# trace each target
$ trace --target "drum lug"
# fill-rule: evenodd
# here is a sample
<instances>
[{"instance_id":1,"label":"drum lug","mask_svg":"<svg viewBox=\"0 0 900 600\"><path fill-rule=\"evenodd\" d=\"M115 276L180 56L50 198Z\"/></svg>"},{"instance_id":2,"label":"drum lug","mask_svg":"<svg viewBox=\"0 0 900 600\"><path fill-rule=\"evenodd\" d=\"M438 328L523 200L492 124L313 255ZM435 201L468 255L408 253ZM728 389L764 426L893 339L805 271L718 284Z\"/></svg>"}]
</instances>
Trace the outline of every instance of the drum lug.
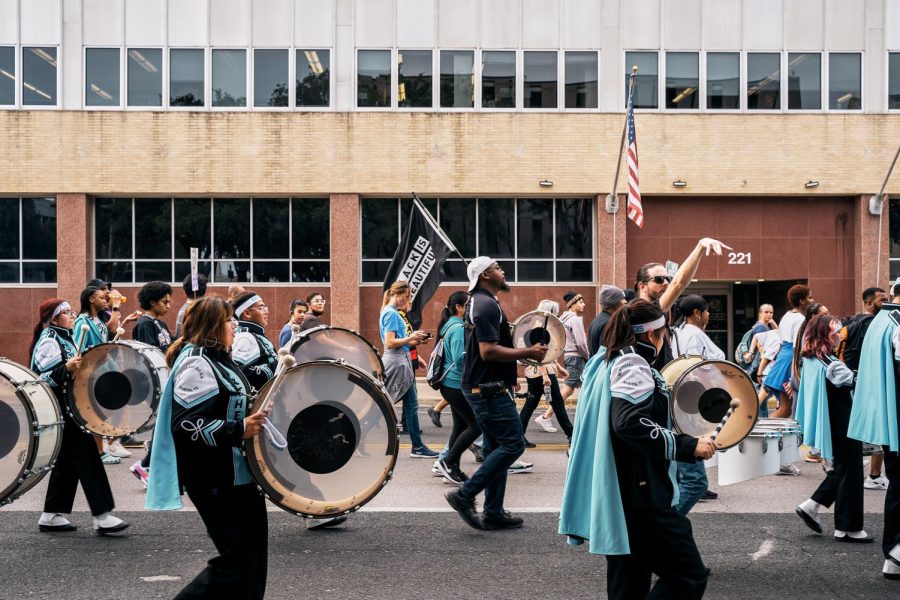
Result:
<instances>
[{"instance_id":1,"label":"drum lug","mask_svg":"<svg viewBox=\"0 0 900 600\"><path fill-rule=\"evenodd\" d=\"M782 452L784 447L783 440L782 438L779 438L778 443L778 448L779 452Z\"/></svg>"},{"instance_id":2,"label":"drum lug","mask_svg":"<svg viewBox=\"0 0 900 600\"><path fill-rule=\"evenodd\" d=\"M742 440L738 445L738 449L739 453L743 453L744 451L744 443Z\"/></svg>"},{"instance_id":3,"label":"drum lug","mask_svg":"<svg viewBox=\"0 0 900 600\"><path fill-rule=\"evenodd\" d=\"M762 445L764 454L767 453L768 449L768 439L763 439Z\"/></svg>"}]
</instances>

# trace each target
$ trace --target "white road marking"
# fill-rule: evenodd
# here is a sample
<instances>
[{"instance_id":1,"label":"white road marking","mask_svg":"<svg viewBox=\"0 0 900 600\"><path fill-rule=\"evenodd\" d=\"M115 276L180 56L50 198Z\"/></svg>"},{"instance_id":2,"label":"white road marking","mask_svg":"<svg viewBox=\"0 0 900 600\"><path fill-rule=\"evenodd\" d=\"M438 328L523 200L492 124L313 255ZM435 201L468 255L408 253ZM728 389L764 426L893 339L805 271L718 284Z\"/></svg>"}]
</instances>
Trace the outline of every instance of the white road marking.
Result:
<instances>
[{"instance_id":1,"label":"white road marking","mask_svg":"<svg viewBox=\"0 0 900 600\"><path fill-rule=\"evenodd\" d=\"M755 552L749 555L754 562L769 555L773 550L775 545L773 539L765 539L760 545L759 549Z\"/></svg>"},{"instance_id":2,"label":"white road marking","mask_svg":"<svg viewBox=\"0 0 900 600\"><path fill-rule=\"evenodd\" d=\"M181 576L157 575L153 576L140 577L141 580L147 582L160 582L181 581Z\"/></svg>"}]
</instances>

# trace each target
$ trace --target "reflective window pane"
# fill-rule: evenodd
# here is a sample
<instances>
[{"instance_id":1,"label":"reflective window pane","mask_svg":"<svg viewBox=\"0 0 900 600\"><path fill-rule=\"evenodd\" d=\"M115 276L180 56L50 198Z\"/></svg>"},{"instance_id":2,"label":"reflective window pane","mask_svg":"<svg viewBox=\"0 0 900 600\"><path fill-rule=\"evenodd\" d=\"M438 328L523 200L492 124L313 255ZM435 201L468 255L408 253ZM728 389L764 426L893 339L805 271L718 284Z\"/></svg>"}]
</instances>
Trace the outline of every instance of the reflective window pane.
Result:
<instances>
[{"instance_id":1,"label":"reflective window pane","mask_svg":"<svg viewBox=\"0 0 900 600\"><path fill-rule=\"evenodd\" d=\"M479 230L479 254L499 258L509 259L514 257L515 216L514 209L515 200L510 199L479 199L478 206ZM512 269L508 269L507 274L508 275Z\"/></svg>"},{"instance_id":2,"label":"reflective window pane","mask_svg":"<svg viewBox=\"0 0 900 600\"><path fill-rule=\"evenodd\" d=\"M252 281L265 283L290 282L290 262L286 261L254 261L252 268Z\"/></svg>"},{"instance_id":3,"label":"reflective window pane","mask_svg":"<svg viewBox=\"0 0 900 600\"><path fill-rule=\"evenodd\" d=\"M358 54L357 75L357 107L389 107L391 103L390 89L391 75L391 52L387 50L359 50Z\"/></svg>"},{"instance_id":4,"label":"reflective window pane","mask_svg":"<svg viewBox=\"0 0 900 600\"><path fill-rule=\"evenodd\" d=\"M522 282L551 282L554 280L553 271L553 261L519 261L517 264L517 281Z\"/></svg>"},{"instance_id":5,"label":"reflective window pane","mask_svg":"<svg viewBox=\"0 0 900 600\"><path fill-rule=\"evenodd\" d=\"M218 260L214 262L213 281L217 283L242 283L251 281L251 263L246 261Z\"/></svg>"},{"instance_id":6,"label":"reflective window pane","mask_svg":"<svg viewBox=\"0 0 900 600\"><path fill-rule=\"evenodd\" d=\"M301 261L303 262L294 261L292 264L292 282L330 282L330 263L326 261Z\"/></svg>"},{"instance_id":7,"label":"reflective window pane","mask_svg":"<svg viewBox=\"0 0 900 600\"><path fill-rule=\"evenodd\" d=\"M699 54L690 52L667 52L666 57L666 108L673 109L699 109Z\"/></svg>"},{"instance_id":8,"label":"reflective window pane","mask_svg":"<svg viewBox=\"0 0 900 600\"><path fill-rule=\"evenodd\" d=\"M558 52L524 51L524 85L523 104L524 108L557 108L558 75L557 70Z\"/></svg>"},{"instance_id":9,"label":"reflective window pane","mask_svg":"<svg viewBox=\"0 0 900 600\"><path fill-rule=\"evenodd\" d=\"M174 280L175 282L179 283L183 281L185 277L191 273L190 268L190 261L176 261L174 271L175 271ZM211 278L211 263L207 261L198 261L198 273L205 275L208 279Z\"/></svg>"},{"instance_id":10,"label":"reflective window pane","mask_svg":"<svg viewBox=\"0 0 900 600\"><path fill-rule=\"evenodd\" d=\"M593 222L592 203L591 199L556 199L556 258L581 258L590 259L593 255Z\"/></svg>"},{"instance_id":11,"label":"reflective window pane","mask_svg":"<svg viewBox=\"0 0 900 600\"><path fill-rule=\"evenodd\" d=\"M53 47L23 47L22 52L22 101L23 105L48 106L55 106L57 102L57 49Z\"/></svg>"},{"instance_id":12,"label":"reflective window pane","mask_svg":"<svg viewBox=\"0 0 900 600\"><path fill-rule=\"evenodd\" d=\"M120 106L120 68L119 64L120 50L116 48L86 48L85 53L85 106Z\"/></svg>"},{"instance_id":13,"label":"reflective window pane","mask_svg":"<svg viewBox=\"0 0 900 600\"><path fill-rule=\"evenodd\" d=\"M633 65L639 69L635 78L633 97L634 108L658 108L658 56L656 52L626 52L625 69L625 102L627 106L629 84Z\"/></svg>"},{"instance_id":14,"label":"reflective window pane","mask_svg":"<svg viewBox=\"0 0 900 600\"><path fill-rule=\"evenodd\" d=\"M171 200L167 198L135 198L134 203L135 218L134 223L135 250L137 259L172 259L171 224L171 217L172 209ZM141 279L139 274L137 281L152 281L152 279Z\"/></svg>"},{"instance_id":15,"label":"reflective window pane","mask_svg":"<svg viewBox=\"0 0 900 600\"><path fill-rule=\"evenodd\" d=\"M406 231L409 225L409 219L413 205L412 200L408 198L403 198L400 202L400 217L401 215L400 229L401 235ZM421 198L420 200L433 219L437 220L438 210L437 206L438 202L436 198Z\"/></svg>"},{"instance_id":16,"label":"reflective window pane","mask_svg":"<svg viewBox=\"0 0 900 600\"><path fill-rule=\"evenodd\" d=\"M598 108L598 60L596 52L565 52L565 108Z\"/></svg>"},{"instance_id":17,"label":"reflective window pane","mask_svg":"<svg viewBox=\"0 0 900 600\"><path fill-rule=\"evenodd\" d=\"M20 283L20 262L0 262L0 283Z\"/></svg>"},{"instance_id":18,"label":"reflective window pane","mask_svg":"<svg viewBox=\"0 0 900 600\"><path fill-rule=\"evenodd\" d=\"M740 108L739 100L740 96L740 54L736 52L711 52L707 54L706 88L708 109L736 109Z\"/></svg>"},{"instance_id":19,"label":"reflective window pane","mask_svg":"<svg viewBox=\"0 0 900 600\"><path fill-rule=\"evenodd\" d=\"M788 80L788 110L816 110L821 109L821 55L817 53L789 53L787 70Z\"/></svg>"},{"instance_id":20,"label":"reflective window pane","mask_svg":"<svg viewBox=\"0 0 900 600\"><path fill-rule=\"evenodd\" d=\"M861 53L830 53L829 58L829 108L839 110L861 110Z\"/></svg>"},{"instance_id":21,"label":"reflective window pane","mask_svg":"<svg viewBox=\"0 0 900 600\"><path fill-rule=\"evenodd\" d=\"M212 53L212 107L241 107L246 106L247 83L246 72L246 51L237 49L214 49Z\"/></svg>"},{"instance_id":22,"label":"reflective window pane","mask_svg":"<svg viewBox=\"0 0 900 600\"><path fill-rule=\"evenodd\" d=\"M440 202L440 215L439 224L462 255L467 258L473 258L477 256L476 241L476 201L472 198L443 198Z\"/></svg>"},{"instance_id":23,"label":"reflective window pane","mask_svg":"<svg viewBox=\"0 0 900 600\"><path fill-rule=\"evenodd\" d=\"M553 199L519 199L517 209L517 249L519 258L553 258Z\"/></svg>"},{"instance_id":24,"label":"reflective window pane","mask_svg":"<svg viewBox=\"0 0 900 600\"><path fill-rule=\"evenodd\" d=\"M11 105L15 104L15 76L16 72L15 65L15 47L0 47L0 105Z\"/></svg>"},{"instance_id":25,"label":"reflective window pane","mask_svg":"<svg viewBox=\"0 0 900 600\"><path fill-rule=\"evenodd\" d=\"M900 53L889 53L888 97L888 108L893 109L900 109Z\"/></svg>"},{"instance_id":26,"label":"reflective window pane","mask_svg":"<svg viewBox=\"0 0 900 600\"><path fill-rule=\"evenodd\" d=\"M268 258L289 259L289 200L285 198L258 198L253 200L253 259ZM286 278L278 281L286 281Z\"/></svg>"},{"instance_id":27,"label":"reflective window pane","mask_svg":"<svg viewBox=\"0 0 900 600\"><path fill-rule=\"evenodd\" d=\"M128 56L127 69L127 78L128 84L127 97L129 106L162 106L162 50L157 48L131 48L126 51Z\"/></svg>"},{"instance_id":28,"label":"reflective window pane","mask_svg":"<svg viewBox=\"0 0 900 600\"><path fill-rule=\"evenodd\" d=\"M27 262L22 264L22 269L23 283L55 283L57 280L57 264L54 262Z\"/></svg>"},{"instance_id":29,"label":"reflective window pane","mask_svg":"<svg viewBox=\"0 0 900 600\"><path fill-rule=\"evenodd\" d=\"M369 259L378 258L391 260L398 244L398 203L396 199L366 198L361 200L362 240L362 259Z\"/></svg>"},{"instance_id":30,"label":"reflective window pane","mask_svg":"<svg viewBox=\"0 0 900 600\"><path fill-rule=\"evenodd\" d=\"M296 106L330 106L330 50L324 49L316 49L312 50L296 50Z\"/></svg>"},{"instance_id":31,"label":"reflective window pane","mask_svg":"<svg viewBox=\"0 0 900 600\"><path fill-rule=\"evenodd\" d=\"M164 281L172 281L172 263L169 261L135 261L134 272L135 282Z\"/></svg>"},{"instance_id":32,"label":"reflective window pane","mask_svg":"<svg viewBox=\"0 0 900 600\"><path fill-rule=\"evenodd\" d=\"M313 258L326 259L330 258L330 203L328 198L293 198L292 203L292 213L293 243L292 258L309 259Z\"/></svg>"},{"instance_id":33,"label":"reflective window pane","mask_svg":"<svg viewBox=\"0 0 900 600\"><path fill-rule=\"evenodd\" d=\"M19 222L20 202L19 198L0 198L0 229L3 233L0 237L0 260L7 259L17 259L21 258L19 254Z\"/></svg>"},{"instance_id":34,"label":"reflective window pane","mask_svg":"<svg viewBox=\"0 0 900 600\"><path fill-rule=\"evenodd\" d=\"M219 259L250 258L250 200L239 198L218 198L213 200L214 222L214 258Z\"/></svg>"},{"instance_id":35,"label":"reflective window pane","mask_svg":"<svg viewBox=\"0 0 900 600\"><path fill-rule=\"evenodd\" d=\"M129 283L133 282L133 264L129 261L98 261L95 264L95 277L102 279L106 281Z\"/></svg>"},{"instance_id":36,"label":"reflective window pane","mask_svg":"<svg viewBox=\"0 0 900 600\"><path fill-rule=\"evenodd\" d=\"M289 51L276 49L256 49L254 53L254 107L287 107L289 103L288 73Z\"/></svg>"},{"instance_id":37,"label":"reflective window pane","mask_svg":"<svg viewBox=\"0 0 900 600\"><path fill-rule=\"evenodd\" d=\"M98 261L104 259L132 259L132 198L96 198L95 203L95 220L94 224L95 238L95 256Z\"/></svg>"},{"instance_id":38,"label":"reflective window pane","mask_svg":"<svg viewBox=\"0 0 900 600\"><path fill-rule=\"evenodd\" d=\"M466 263L458 259L454 260L451 258L444 262L442 269L445 282L467 282Z\"/></svg>"},{"instance_id":39,"label":"reflective window pane","mask_svg":"<svg viewBox=\"0 0 900 600\"><path fill-rule=\"evenodd\" d=\"M516 53L512 51L482 51L482 107L487 108L515 108L516 102L515 78L516 74Z\"/></svg>"},{"instance_id":40,"label":"reflective window pane","mask_svg":"<svg viewBox=\"0 0 900 600\"><path fill-rule=\"evenodd\" d=\"M593 274L593 264L589 261L557 261L556 266L556 281L563 282L592 282L594 277Z\"/></svg>"},{"instance_id":41,"label":"reflective window pane","mask_svg":"<svg viewBox=\"0 0 900 600\"><path fill-rule=\"evenodd\" d=\"M209 198L175 198L174 203L174 226L175 258L190 259L190 247L198 247L200 259L209 259L211 252L211 207Z\"/></svg>"},{"instance_id":42,"label":"reflective window pane","mask_svg":"<svg viewBox=\"0 0 900 600\"><path fill-rule=\"evenodd\" d=\"M398 107L432 107L432 52L428 50L398 50Z\"/></svg>"},{"instance_id":43,"label":"reflective window pane","mask_svg":"<svg viewBox=\"0 0 900 600\"><path fill-rule=\"evenodd\" d=\"M204 49L171 49L170 54L170 65L169 102L170 106L204 107Z\"/></svg>"},{"instance_id":44,"label":"reflective window pane","mask_svg":"<svg viewBox=\"0 0 900 600\"><path fill-rule=\"evenodd\" d=\"M780 108L780 53L747 53L747 108L753 110L776 110Z\"/></svg>"},{"instance_id":45,"label":"reflective window pane","mask_svg":"<svg viewBox=\"0 0 900 600\"><path fill-rule=\"evenodd\" d=\"M57 237L56 198L51 197L47 198L22 198L22 245L23 259L45 259L56 260Z\"/></svg>"},{"instance_id":46,"label":"reflective window pane","mask_svg":"<svg viewBox=\"0 0 900 600\"><path fill-rule=\"evenodd\" d=\"M391 261L364 261L362 264L362 282L383 282L388 270Z\"/></svg>"},{"instance_id":47,"label":"reflective window pane","mask_svg":"<svg viewBox=\"0 0 900 600\"><path fill-rule=\"evenodd\" d=\"M440 106L447 108L472 108L474 104L474 51L440 51Z\"/></svg>"}]
</instances>

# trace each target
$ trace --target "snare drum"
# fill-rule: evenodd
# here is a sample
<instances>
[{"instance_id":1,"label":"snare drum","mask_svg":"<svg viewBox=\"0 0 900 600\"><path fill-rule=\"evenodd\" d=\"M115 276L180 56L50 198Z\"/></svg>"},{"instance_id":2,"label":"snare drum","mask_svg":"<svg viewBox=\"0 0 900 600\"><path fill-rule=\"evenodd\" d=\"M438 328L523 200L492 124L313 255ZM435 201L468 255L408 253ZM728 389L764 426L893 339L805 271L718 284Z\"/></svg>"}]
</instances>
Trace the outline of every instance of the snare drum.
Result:
<instances>
[{"instance_id":1,"label":"snare drum","mask_svg":"<svg viewBox=\"0 0 900 600\"><path fill-rule=\"evenodd\" d=\"M280 380L271 380L263 387L250 412L256 412L273 392L268 419L287 441L287 447L280 449L268 441L265 431L243 443L252 475L262 492L274 503L285 510L304 517L334 517L354 511L375 497L391 477L398 453L398 437L396 420L392 404L383 385L358 368L343 361L313 361L294 366L285 372Z\"/></svg>"},{"instance_id":2,"label":"snare drum","mask_svg":"<svg viewBox=\"0 0 900 600\"><path fill-rule=\"evenodd\" d=\"M779 448L783 439L780 430L772 429L754 428L747 437L735 447L719 452L718 467L718 485L728 485L778 473L781 463L781 456Z\"/></svg>"},{"instance_id":3,"label":"snare drum","mask_svg":"<svg viewBox=\"0 0 900 600\"><path fill-rule=\"evenodd\" d=\"M296 340L290 343L290 351L298 364L318 360L335 360L342 359L347 363L356 367L378 381L384 381L384 366L376 348L366 339L354 331L338 327L331 327L323 325L300 333Z\"/></svg>"},{"instance_id":4,"label":"snare drum","mask_svg":"<svg viewBox=\"0 0 900 600\"><path fill-rule=\"evenodd\" d=\"M23 366L0 357L0 506L10 503L36 485L55 463L62 440L62 420L58 403L50 387L33 372Z\"/></svg>"},{"instance_id":5,"label":"snare drum","mask_svg":"<svg viewBox=\"0 0 900 600\"><path fill-rule=\"evenodd\" d=\"M132 339L95 345L82 355L82 368L75 374L68 410L74 421L85 431L99 437L123 437L144 430L156 413L161 394L168 380L170 371L162 351L150 345Z\"/></svg>"},{"instance_id":6,"label":"snare drum","mask_svg":"<svg viewBox=\"0 0 900 600\"><path fill-rule=\"evenodd\" d=\"M563 354L566 342L566 335L565 328L560 319L551 313L544 311L533 311L520 316L512 325L512 339L513 347L520 349L530 347L538 343L547 345L547 352L542 362L531 359L520 359L521 363L535 366L554 362Z\"/></svg>"},{"instance_id":7,"label":"snare drum","mask_svg":"<svg viewBox=\"0 0 900 600\"><path fill-rule=\"evenodd\" d=\"M791 464L799 460L800 456L799 448L802 443L802 429L798 420L786 418L760 418L757 426L761 428L780 431L782 435L782 440L780 445L781 461L780 465L786 465Z\"/></svg>"}]
</instances>

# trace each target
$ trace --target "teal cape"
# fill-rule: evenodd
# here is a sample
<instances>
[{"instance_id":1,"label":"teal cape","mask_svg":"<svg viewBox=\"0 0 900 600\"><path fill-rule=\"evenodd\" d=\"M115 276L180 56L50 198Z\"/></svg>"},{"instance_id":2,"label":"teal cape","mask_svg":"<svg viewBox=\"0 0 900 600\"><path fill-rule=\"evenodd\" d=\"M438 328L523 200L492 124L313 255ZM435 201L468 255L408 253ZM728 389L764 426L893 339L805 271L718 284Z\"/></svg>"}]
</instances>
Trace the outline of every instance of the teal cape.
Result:
<instances>
[{"instance_id":1,"label":"teal cape","mask_svg":"<svg viewBox=\"0 0 900 600\"><path fill-rule=\"evenodd\" d=\"M73 329L73 338L76 348L80 348L85 351L108 340L108 330L105 325L99 326L89 315L83 313L78 315L75 321ZM87 325L88 329L82 334L82 325ZM83 335L85 340L83 345L80 343Z\"/></svg>"},{"instance_id":2,"label":"teal cape","mask_svg":"<svg viewBox=\"0 0 900 600\"><path fill-rule=\"evenodd\" d=\"M894 368L894 351L892 341L892 336L897 325L891 315L896 306L885 303L880 311L874 318L865 336L861 350L858 374L848 433L848 437L872 444L889 446L891 451L900 453L900 435L898 435L898 406Z\"/></svg>"},{"instance_id":3,"label":"teal cape","mask_svg":"<svg viewBox=\"0 0 900 600\"><path fill-rule=\"evenodd\" d=\"M823 458L833 461L832 435L829 417L829 409L826 382L826 365L817 358L806 358L802 358L802 369L796 414L802 429L804 443L820 450Z\"/></svg>"},{"instance_id":4,"label":"teal cape","mask_svg":"<svg viewBox=\"0 0 900 600\"><path fill-rule=\"evenodd\" d=\"M612 445L610 415L612 402L609 377L611 362L605 361L606 349L602 349L585 364L581 391L576 414L560 515L559 534L569 536L569 544L578 545L589 539L589 551L594 554L615 555L631 554Z\"/></svg>"}]
</instances>

